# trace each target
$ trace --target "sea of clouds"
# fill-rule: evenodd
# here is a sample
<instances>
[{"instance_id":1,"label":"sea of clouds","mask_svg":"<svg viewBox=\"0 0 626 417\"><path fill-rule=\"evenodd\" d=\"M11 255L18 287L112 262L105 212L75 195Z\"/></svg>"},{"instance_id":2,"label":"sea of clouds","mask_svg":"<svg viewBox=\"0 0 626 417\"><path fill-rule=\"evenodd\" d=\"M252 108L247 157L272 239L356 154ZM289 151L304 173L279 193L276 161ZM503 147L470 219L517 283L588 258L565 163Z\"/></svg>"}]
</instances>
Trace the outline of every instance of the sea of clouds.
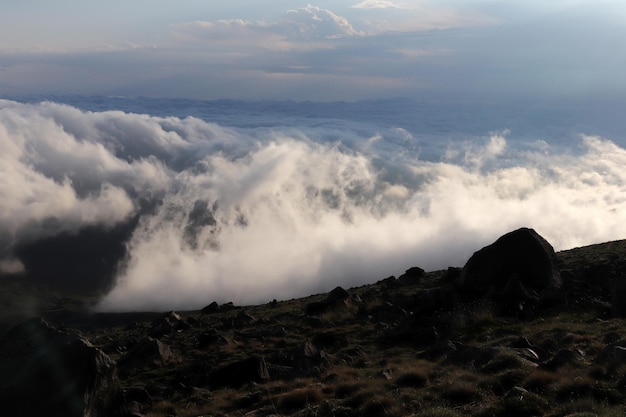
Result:
<instances>
[{"instance_id":1,"label":"sea of clouds","mask_svg":"<svg viewBox=\"0 0 626 417\"><path fill-rule=\"evenodd\" d=\"M522 226L533 227L558 250L626 237L626 150L618 144L625 138L602 137L592 132L572 132L572 125L550 129L549 123L538 126L535 134L530 124L502 126L503 118L474 116L451 127L403 103L389 103L394 117L376 111L378 102L355 104L260 103L252 109L241 103L198 103L184 110L167 102L121 105L113 99L83 99L82 106L50 102L0 100L0 271L14 275L25 268L14 250L21 245L62 234L74 234L86 226L110 228L135 218L139 220L126 244L127 256L119 261L114 288L104 296L97 308L108 311L188 309L200 308L211 302L259 303L369 283L417 265L429 271L463 265L472 253L507 232Z\"/></svg>"}]
</instances>

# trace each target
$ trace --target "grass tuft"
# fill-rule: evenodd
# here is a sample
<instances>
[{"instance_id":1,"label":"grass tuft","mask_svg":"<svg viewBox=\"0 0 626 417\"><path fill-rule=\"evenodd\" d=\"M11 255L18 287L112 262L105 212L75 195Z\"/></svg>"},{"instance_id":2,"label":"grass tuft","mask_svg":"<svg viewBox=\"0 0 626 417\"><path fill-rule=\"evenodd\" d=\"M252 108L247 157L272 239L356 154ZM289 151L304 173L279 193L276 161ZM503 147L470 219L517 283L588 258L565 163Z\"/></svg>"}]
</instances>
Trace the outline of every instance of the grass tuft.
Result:
<instances>
[{"instance_id":1,"label":"grass tuft","mask_svg":"<svg viewBox=\"0 0 626 417\"><path fill-rule=\"evenodd\" d=\"M416 388L423 387L428 381L428 377L427 373L419 370L413 370L415 371L405 372L399 375L395 380L395 384L401 387L412 387Z\"/></svg>"},{"instance_id":2,"label":"grass tuft","mask_svg":"<svg viewBox=\"0 0 626 417\"><path fill-rule=\"evenodd\" d=\"M316 386L314 387L309 387L296 389L290 392L284 393L277 398L277 408L280 410L298 410L303 409L314 404L317 404L323 400L323 395L320 388Z\"/></svg>"},{"instance_id":3,"label":"grass tuft","mask_svg":"<svg viewBox=\"0 0 626 417\"><path fill-rule=\"evenodd\" d=\"M535 393L542 393L546 392L549 388L559 380L559 377L554 373L542 370L535 370L530 373L524 381L522 385L524 388Z\"/></svg>"},{"instance_id":4,"label":"grass tuft","mask_svg":"<svg viewBox=\"0 0 626 417\"><path fill-rule=\"evenodd\" d=\"M482 396L476 385L465 381L456 381L443 388L442 393L443 397L448 401L456 405L462 405L481 400Z\"/></svg>"}]
</instances>

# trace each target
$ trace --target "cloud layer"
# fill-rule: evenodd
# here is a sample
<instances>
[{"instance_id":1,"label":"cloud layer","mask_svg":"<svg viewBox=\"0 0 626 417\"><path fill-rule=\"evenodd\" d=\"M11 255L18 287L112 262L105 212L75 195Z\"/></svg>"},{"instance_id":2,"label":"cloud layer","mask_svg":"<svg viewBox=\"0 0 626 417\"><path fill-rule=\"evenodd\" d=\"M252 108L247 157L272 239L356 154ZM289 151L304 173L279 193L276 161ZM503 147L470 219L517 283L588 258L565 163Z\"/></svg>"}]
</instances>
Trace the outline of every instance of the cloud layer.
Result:
<instances>
[{"instance_id":1,"label":"cloud layer","mask_svg":"<svg viewBox=\"0 0 626 417\"><path fill-rule=\"evenodd\" d=\"M522 226L533 227L558 249L626 237L626 150L599 136L581 136L576 146L563 150L544 142L521 146L505 131L479 139L452 142L440 153L434 141L419 141L407 129L354 122L328 127L315 127L229 128L195 118L159 117L116 111L86 112L58 103L24 104L2 100L0 104L0 251L0 267L7 273L21 270L14 248L41 239L79 231L87 226L110 228L139 218L126 243L127 255L118 270L115 288L101 301L100 310L172 309L199 308L210 302L258 303L374 281L416 265L429 270L462 265L472 252L510 230ZM439 155L421 160L420 153L435 155Z\"/></svg>"}]
</instances>

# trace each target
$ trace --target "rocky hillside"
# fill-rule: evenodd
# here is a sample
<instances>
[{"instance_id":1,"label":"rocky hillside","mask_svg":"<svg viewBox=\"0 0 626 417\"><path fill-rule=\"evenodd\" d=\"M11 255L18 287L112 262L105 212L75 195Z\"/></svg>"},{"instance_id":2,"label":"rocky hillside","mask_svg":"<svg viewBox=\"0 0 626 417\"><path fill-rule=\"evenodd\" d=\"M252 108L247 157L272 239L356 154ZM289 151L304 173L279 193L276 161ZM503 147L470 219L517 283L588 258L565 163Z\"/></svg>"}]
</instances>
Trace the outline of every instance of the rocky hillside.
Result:
<instances>
[{"instance_id":1,"label":"rocky hillside","mask_svg":"<svg viewBox=\"0 0 626 417\"><path fill-rule=\"evenodd\" d=\"M0 415L39 415L41 403L27 400L39 397L47 402L49 415L96 415L106 407L110 416L487 416L623 416L626 374L626 241L617 241L554 253L549 243L530 229L519 229L477 252L464 267L426 273L416 266L399 277L389 277L371 285L348 289L338 288L325 294L255 306L209 303L202 311L160 313L90 314L76 311L74 299L58 297L56 306L43 314L46 321L35 319L6 332L0 341L0 397L8 398ZM81 367L72 367L70 358L82 358ZM51 394L55 387L65 387L61 396Z\"/></svg>"}]
</instances>

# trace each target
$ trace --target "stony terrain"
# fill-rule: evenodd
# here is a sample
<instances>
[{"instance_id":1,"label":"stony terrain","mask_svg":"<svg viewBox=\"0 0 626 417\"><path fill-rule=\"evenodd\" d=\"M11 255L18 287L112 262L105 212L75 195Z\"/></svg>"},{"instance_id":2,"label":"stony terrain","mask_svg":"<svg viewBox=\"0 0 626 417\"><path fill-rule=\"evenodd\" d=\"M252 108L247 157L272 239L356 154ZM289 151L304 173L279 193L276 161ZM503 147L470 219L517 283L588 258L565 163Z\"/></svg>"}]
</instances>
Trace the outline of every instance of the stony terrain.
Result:
<instances>
[{"instance_id":1,"label":"stony terrain","mask_svg":"<svg viewBox=\"0 0 626 417\"><path fill-rule=\"evenodd\" d=\"M160 313L94 314L72 311L72 298L57 298L55 307L42 314L47 322L30 323L45 334L59 334L102 362L98 352L115 361L118 381L106 376L107 398L114 398L116 414L128 416L487 416L622 416L626 410L623 405L626 386L626 298L620 295L626 276L626 241L617 241L557 253L551 277L560 280L557 286L527 281L525 265L542 263L525 261L506 274L502 284L489 284L480 292L476 283L470 289L471 268L427 272L414 267L401 277L389 277L371 285L347 289L337 288L330 293L254 306L210 303L201 311ZM7 392L10 367L0 365L4 381L0 386L0 393ZM11 331L0 342L0 353L6 353L11 346ZM29 415L13 409L1 415ZM94 385L93 378L88 393L95 398Z\"/></svg>"}]
</instances>

